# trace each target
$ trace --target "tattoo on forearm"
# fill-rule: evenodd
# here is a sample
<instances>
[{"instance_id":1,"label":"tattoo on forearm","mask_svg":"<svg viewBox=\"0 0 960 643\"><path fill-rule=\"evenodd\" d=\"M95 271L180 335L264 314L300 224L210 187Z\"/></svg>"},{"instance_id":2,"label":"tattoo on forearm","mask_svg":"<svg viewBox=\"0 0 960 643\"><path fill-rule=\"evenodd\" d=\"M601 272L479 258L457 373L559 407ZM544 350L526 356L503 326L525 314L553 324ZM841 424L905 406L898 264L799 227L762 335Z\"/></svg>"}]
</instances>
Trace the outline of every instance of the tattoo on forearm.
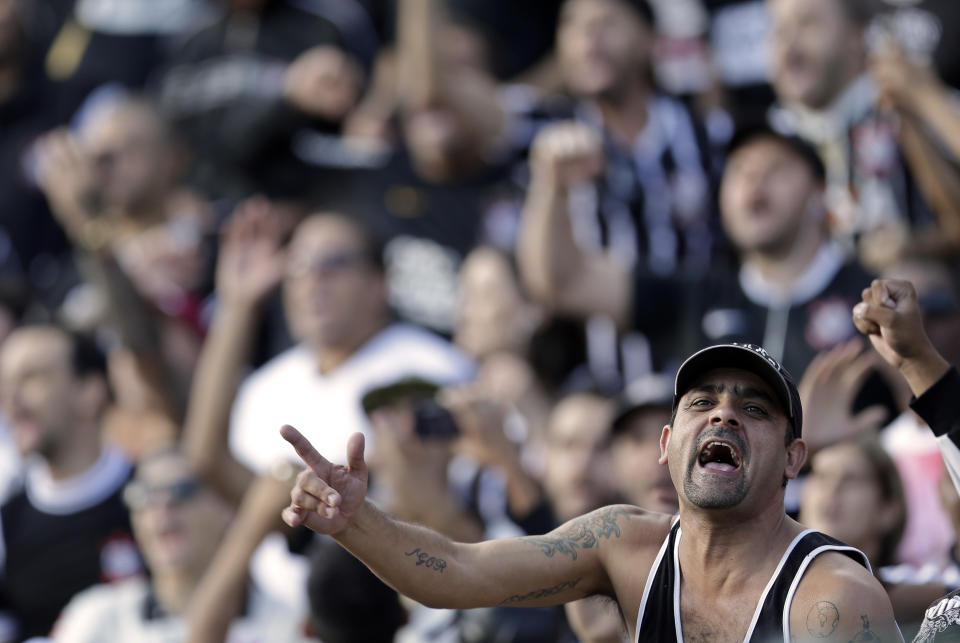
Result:
<instances>
[{"instance_id":1,"label":"tattoo on forearm","mask_svg":"<svg viewBox=\"0 0 960 643\"><path fill-rule=\"evenodd\" d=\"M600 538L620 538L622 534L618 521L622 516L630 517L623 508L611 507L588 515L574 521L561 534L530 537L525 537L521 539L539 547L545 556L550 557L557 553L570 555L575 561L578 557L578 550L595 548L599 547Z\"/></svg>"},{"instance_id":2,"label":"tattoo on forearm","mask_svg":"<svg viewBox=\"0 0 960 643\"><path fill-rule=\"evenodd\" d=\"M809 634L816 638L826 638L833 634L836 629L839 622L839 613L834 603L827 601L819 601L812 606L806 618L806 626Z\"/></svg>"},{"instance_id":3,"label":"tattoo on forearm","mask_svg":"<svg viewBox=\"0 0 960 643\"><path fill-rule=\"evenodd\" d=\"M447 564L444 559L432 556L418 548L404 554L403 555L414 558L416 566L424 566L428 569L434 570L440 573L446 568Z\"/></svg>"},{"instance_id":4,"label":"tattoo on forearm","mask_svg":"<svg viewBox=\"0 0 960 643\"><path fill-rule=\"evenodd\" d=\"M868 615L865 614L861 615L862 629L849 643L879 642L881 641L880 637L871 630Z\"/></svg>"},{"instance_id":5,"label":"tattoo on forearm","mask_svg":"<svg viewBox=\"0 0 960 643\"><path fill-rule=\"evenodd\" d=\"M536 600L552 596L569 589L574 589L583 578L577 578L573 580L563 582L551 587L537 589L523 594L516 594L509 597L500 602L499 605L506 605L520 603L532 600Z\"/></svg>"}]
</instances>

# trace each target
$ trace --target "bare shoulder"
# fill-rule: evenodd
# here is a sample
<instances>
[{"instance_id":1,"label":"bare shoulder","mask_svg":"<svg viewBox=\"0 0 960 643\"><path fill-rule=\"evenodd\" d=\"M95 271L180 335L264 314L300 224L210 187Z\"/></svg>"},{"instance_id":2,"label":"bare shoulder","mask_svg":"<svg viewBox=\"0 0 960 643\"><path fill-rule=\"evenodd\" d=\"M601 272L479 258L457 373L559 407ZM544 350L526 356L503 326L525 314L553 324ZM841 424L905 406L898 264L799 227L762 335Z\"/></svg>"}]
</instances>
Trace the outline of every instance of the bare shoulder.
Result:
<instances>
[{"instance_id":1,"label":"bare shoulder","mask_svg":"<svg viewBox=\"0 0 960 643\"><path fill-rule=\"evenodd\" d=\"M524 537L528 542L538 545L548 558L555 555L568 556L576 560L585 550L615 551L625 547L632 549L642 548L646 545L659 547L669 530L672 517L647 511L631 505L609 505L573 519L545 535Z\"/></svg>"},{"instance_id":2,"label":"bare shoulder","mask_svg":"<svg viewBox=\"0 0 960 643\"><path fill-rule=\"evenodd\" d=\"M792 639L798 641L856 642L867 641L903 641L895 621L890 601L880 582L863 566L842 553L832 551L821 554L815 558L801 580L791 606L790 623Z\"/></svg>"}]
</instances>

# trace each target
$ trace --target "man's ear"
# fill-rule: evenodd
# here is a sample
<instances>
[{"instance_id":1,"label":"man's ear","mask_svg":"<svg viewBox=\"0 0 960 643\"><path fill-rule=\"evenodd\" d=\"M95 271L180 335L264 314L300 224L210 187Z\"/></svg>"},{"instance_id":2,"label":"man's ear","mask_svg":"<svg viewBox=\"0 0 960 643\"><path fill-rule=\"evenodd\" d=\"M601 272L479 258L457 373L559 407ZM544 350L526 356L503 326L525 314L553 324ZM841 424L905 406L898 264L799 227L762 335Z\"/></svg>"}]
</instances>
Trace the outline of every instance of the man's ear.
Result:
<instances>
[{"instance_id":1,"label":"man's ear","mask_svg":"<svg viewBox=\"0 0 960 643\"><path fill-rule=\"evenodd\" d=\"M785 479L795 479L803 467L807 458L807 444L801 439L794 439L786 448L786 464L784 472Z\"/></svg>"},{"instance_id":2,"label":"man's ear","mask_svg":"<svg viewBox=\"0 0 960 643\"><path fill-rule=\"evenodd\" d=\"M660 440L660 456L657 462L662 465L667 463L667 449L669 442L671 429L671 425L665 425L663 428Z\"/></svg>"}]
</instances>

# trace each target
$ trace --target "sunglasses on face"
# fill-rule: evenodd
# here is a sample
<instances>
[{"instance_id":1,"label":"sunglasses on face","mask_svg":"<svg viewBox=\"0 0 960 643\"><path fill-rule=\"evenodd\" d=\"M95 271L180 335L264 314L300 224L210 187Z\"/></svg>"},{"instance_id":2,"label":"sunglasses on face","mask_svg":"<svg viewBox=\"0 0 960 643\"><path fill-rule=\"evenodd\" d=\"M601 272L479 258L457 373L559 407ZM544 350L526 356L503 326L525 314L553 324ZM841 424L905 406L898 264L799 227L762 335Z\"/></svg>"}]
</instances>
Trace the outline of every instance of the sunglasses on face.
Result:
<instances>
[{"instance_id":1,"label":"sunglasses on face","mask_svg":"<svg viewBox=\"0 0 960 643\"><path fill-rule=\"evenodd\" d=\"M354 251L348 251L321 257L313 256L291 257L287 267L287 275L291 277L303 277L308 275L325 276L332 276L340 274L365 262L365 258L362 253Z\"/></svg>"},{"instance_id":2,"label":"sunglasses on face","mask_svg":"<svg viewBox=\"0 0 960 643\"><path fill-rule=\"evenodd\" d=\"M168 485L160 486L152 486L140 481L135 481L128 484L124 491L124 500L130 509L135 511L144 509L152 505L156 505L163 501L173 505L181 505L194 498L201 489L201 485L194 479L185 479Z\"/></svg>"}]
</instances>

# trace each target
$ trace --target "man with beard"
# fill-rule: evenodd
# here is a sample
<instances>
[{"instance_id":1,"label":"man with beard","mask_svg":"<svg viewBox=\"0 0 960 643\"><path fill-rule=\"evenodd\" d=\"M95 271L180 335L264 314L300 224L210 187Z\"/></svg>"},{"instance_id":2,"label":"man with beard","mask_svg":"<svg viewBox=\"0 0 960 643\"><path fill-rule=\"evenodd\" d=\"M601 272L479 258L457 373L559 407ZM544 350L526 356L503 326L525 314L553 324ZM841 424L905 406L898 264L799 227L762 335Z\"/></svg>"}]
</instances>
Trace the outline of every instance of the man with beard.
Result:
<instances>
[{"instance_id":1,"label":"man with beard","mask_svg":"<svg viewBox=\"0 0 960 643\"><path fill-rule=\"evenodd\" d=\"M828 640L902 640L888 599L862 553L794 522L784 512L784 483L798 474L806 458L799 395L790 375L760 347L726 343L701 350L682 364L675 381L672 419L662 430L659 464L668 466L679 497L679 519L622 505L604 508L573 520L547 535L460 545L421 527L395 521L364 500L367 478L362 436L354 435L348 446L348 466L334 467L289 425L280 430L310 467L300 474L284 521L330 535L401 592L426 605L465 608L493 605L533 606L561 603L593 595L605 595L617 601L634 641L705 640L713 641Z\"/></svg>"}]
</instances>

